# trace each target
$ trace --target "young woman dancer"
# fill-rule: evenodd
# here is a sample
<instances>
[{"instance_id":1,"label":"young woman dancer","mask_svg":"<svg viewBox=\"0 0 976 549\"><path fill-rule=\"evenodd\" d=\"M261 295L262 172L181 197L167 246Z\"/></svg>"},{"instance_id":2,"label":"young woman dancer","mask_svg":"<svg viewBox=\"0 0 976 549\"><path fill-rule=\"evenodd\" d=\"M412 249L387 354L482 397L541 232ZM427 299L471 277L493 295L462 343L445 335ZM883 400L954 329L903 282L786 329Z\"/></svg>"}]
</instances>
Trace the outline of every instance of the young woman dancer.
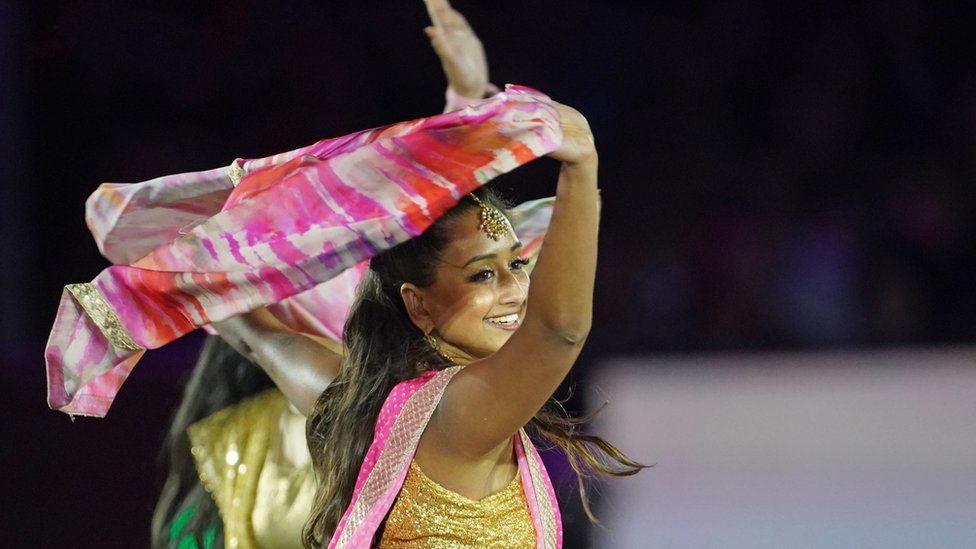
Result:
<instances>
[{"instance_id":1,"label":"young woman dancer","mask_svg":"<svg viewBox=\"0 0 976 549\"><path fill-rule=\"evenodd\" d=\"M364 547L555 547L561 545L561 524L551 485L527 432L564 449L581 479L590 471L615 475L631 475L643 468L603 439L575 432L575 424L546 404L578 356L590 329L598 226L597 154L587 121L573 109L558 104L563 134L562 145L549 156L562 162L551 223L530 282L521 246L497 198L484 188L472 193L420 235L372 258L344 330L345 356L310 350L305 359L288 364L274 355L302 341L285 334L278 346L273 345L274 321L262 321L259 312L216 325L231 343L267 366L270 375L300 408L311 409L308 426L309 446L320 485L305 533L305 546ZM467 23L445 2L431 2L435 45L439 33L462 32Z\"/></svg>"},{"instance_id":2,"label":"young woman dancer","mask_svg":"<svg viewBox=\"0 0 976 549\"><path fill-rule=\"evenodd\" d=\"M205 343L168 432L162 459L168 470L166 480L153 516L152 533L153 547L217 547L236 542L237 546L278 547L300 547L302 526L309 515L315 484L305 440L305 419L286 399L259 367L227 345L219 336L210 336ZM441 62L448 84L446 112L480 100L491 88L482 43L461 15L444 3L428 3L433 25L425 29ZM230 333L246 327L252 338L256 338L261 363L288 387L288 365L326 351L317 340L286 330L263 309L221 326ZM232 447L237 449L237 460L227 464L226 453ZM330 368L326 378L304 386L320 386L336 373Z\"/></svg>"}]
</instances>

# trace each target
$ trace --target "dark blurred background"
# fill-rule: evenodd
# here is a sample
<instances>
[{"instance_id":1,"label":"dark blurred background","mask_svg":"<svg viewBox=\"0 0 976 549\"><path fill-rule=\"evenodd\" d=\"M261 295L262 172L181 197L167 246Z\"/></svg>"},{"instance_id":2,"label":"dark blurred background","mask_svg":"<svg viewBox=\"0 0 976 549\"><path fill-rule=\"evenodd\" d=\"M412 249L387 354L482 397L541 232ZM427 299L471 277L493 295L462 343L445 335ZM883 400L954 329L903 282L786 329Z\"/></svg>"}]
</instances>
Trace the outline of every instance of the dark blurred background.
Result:
<instances>
[{"instance_id":1,"label":"dark blurred background","mask_svg":"<svg viewBox=\"0 0 976 549\"><path fill-rule=\"evenodd\" d=\"M485 44L493 82L529 84L588 115L600 150L603 211L595 328L574 376L585 379L588 364L606 356L711 351L964 344L976 341L976 209L976 84L973 4L911 0L854 3L549 1L457 2ZM445 80L423 31L428 17L420 0L389 2L0 2L0 242L4 266L0 271L0 380L8 403L0 455L10 478L3 490L4 538L22 546L135 547L147 545L149 519L159 480L155 459L183 376L194 360L201 337L191 337L149 354L128 380L107 419L74 421L45 407L43 348L64 284L91 280L105 265L83 223L84 199L102 182L137 182L165 174L224 166L236 157L259 157L372 126L441 112ZM547 159L506 177L496 184L515 201L553 193L556 165ZM581 526L572 509L568 531Z\"/></svg>"}]
</instances>

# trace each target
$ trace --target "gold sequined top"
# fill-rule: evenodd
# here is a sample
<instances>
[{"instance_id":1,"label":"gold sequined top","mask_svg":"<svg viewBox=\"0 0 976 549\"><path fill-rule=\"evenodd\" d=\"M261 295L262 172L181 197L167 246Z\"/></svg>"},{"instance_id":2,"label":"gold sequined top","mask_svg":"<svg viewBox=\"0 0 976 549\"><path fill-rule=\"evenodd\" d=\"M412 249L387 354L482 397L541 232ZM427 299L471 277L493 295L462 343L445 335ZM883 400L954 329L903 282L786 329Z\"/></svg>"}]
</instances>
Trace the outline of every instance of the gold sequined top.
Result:
<instances>
[{"instance_id":1,"label":"gold sequined top","mask_svg":"<svg viewBox=\"0 0 976 549\"><path fill-rule=\"evenodd\" d=\"M534 548L536 544L535 531L519 475L503 490L480 500L472 500L449 490L427 477L415 463L411 462L404 484L388 517L383 535L378 547L382 549L415 548L457 549L466 548Z\"/></svg>"},{"instance_id":2,"label":"gold sequined top","mask_svg":"<svg viewBox=\"0 0 976 549\"><path fill-rule=\"evenodd\" d=\"M244 400L190 426L191 449L202 481L218 506L223 523L225 545L232 548L301 549L301 531L310 511L316 486L304 434L305 418L290 406L280 391L271 389Z\"/></svg>"}]
</instances>

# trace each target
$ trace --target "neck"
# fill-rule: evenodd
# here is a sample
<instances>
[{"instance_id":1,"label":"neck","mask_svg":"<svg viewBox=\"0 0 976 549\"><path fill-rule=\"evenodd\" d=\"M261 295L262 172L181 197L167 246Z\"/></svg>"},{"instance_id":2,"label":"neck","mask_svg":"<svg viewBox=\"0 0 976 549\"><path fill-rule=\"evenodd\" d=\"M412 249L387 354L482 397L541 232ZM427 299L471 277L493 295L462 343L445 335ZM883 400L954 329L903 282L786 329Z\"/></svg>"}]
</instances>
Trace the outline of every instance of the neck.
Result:
<instances>
[{"instance_id":1,"label":"neck","mask_svg":"<svg viewBox=\"0 0 976 549\"><path fill-rule=\"evenodd\" d=\"M441 344L441 348L446 355L452 359L452 361L459 365L467 365L479 359L481 357L477 357L461 348L442 340Z\"/></svg>"}]
</instances>

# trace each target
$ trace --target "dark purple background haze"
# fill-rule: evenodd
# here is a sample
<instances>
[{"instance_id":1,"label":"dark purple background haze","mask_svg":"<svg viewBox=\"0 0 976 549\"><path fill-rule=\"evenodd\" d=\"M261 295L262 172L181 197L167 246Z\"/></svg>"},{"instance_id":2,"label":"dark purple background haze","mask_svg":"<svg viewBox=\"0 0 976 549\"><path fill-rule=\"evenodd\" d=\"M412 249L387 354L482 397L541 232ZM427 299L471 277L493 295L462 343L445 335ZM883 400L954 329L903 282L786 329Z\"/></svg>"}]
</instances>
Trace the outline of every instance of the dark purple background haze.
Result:
<instances>
[{"instance_id":1,"label":"dark purple background haze","mask_svg":"<svg viewBox=\"0 0 976 549\"><path fill-rule=\"evenodd\" d=\"M582 111L591 121L600 153L603 212L595 326L576 376L602 357L619 354L751 349L970 343L976 340L976 224L973 187L976 168L976 73L973 69L974 11L966 2L757 3L526 1L456 3L485 42L494 83L529 84ZM16 546L144 546L158 479L155 458L183 376L195 357L198 336L149 354L134 372L107 419L75 421L46 409L42 349L64 283L88 281L105 266L83 222L83 202L101 181L136 182L164 174L223 166L234 158L262 156L369 127L440 112L444 77L423 33L427 15L420 1L262 3L0 2L0 242L3 248L0 380L8 400L1 457L11 480L4 489L2 514ZM503 179L498 186L515 200L547 196L554 190L556 164L545 160Z\"/></svg>"}]
</instances>

